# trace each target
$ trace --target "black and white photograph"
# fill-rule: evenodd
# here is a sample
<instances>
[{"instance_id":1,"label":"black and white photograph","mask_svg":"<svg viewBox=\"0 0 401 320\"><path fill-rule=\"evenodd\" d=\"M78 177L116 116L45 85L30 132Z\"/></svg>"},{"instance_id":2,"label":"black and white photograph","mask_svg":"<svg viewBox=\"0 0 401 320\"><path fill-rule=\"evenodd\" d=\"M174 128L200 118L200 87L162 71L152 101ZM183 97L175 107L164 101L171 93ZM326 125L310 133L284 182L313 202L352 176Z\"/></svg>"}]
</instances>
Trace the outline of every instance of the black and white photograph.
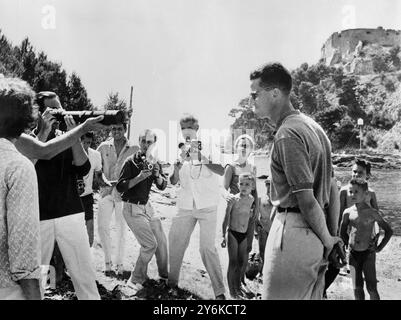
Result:
<instances>
[{"instance_id":1,"label":"black and white photograph","mask_svg":"<svg viewBox=\"0 0 401 320\"><path fill-rule=\"evenodd\" d=\"M150 300L153 306L149 316L190 318L195 315L249 315L251 306L275 300L401 300L401 2L397 0L202 0L0 0L0 300Z\"/></svg>"}]
</instances>

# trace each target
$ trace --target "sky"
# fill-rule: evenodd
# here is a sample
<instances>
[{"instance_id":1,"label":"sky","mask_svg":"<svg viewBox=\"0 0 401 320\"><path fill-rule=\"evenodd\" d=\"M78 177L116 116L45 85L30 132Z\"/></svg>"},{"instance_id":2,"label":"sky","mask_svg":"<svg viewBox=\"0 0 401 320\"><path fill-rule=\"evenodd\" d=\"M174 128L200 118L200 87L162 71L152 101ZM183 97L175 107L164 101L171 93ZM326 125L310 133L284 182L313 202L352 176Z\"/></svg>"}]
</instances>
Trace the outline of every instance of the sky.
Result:
<instances>
[{"instance_id":1,"label":"sky","mask_svg":"<svg viewBox=\"0 0 401 320\"><path fill-rule=\"evenodd\" d=\"M158 128L167 133L184 112L192 113L199 118L201 127L220 130L227 129L234 120L227 115L249 92L249 74L255 68L268 61L279 61L292 70L305 62L312 64L318 62L322 45L333 32L351 28L375 28L382 26L387 29L401 29L401 2L397 0L285 0L111 0L0 0L0 28L13 44L18 44L27 36L37 50L43 50L51 60L60 62L69 74L75 71L81 78L91 100L97 106L104 104L109 92L117 92L129 103L130 87L134 86L132 130L131 140L135 140L139 132L146 128Z\"/></svg>"}]
</instances>

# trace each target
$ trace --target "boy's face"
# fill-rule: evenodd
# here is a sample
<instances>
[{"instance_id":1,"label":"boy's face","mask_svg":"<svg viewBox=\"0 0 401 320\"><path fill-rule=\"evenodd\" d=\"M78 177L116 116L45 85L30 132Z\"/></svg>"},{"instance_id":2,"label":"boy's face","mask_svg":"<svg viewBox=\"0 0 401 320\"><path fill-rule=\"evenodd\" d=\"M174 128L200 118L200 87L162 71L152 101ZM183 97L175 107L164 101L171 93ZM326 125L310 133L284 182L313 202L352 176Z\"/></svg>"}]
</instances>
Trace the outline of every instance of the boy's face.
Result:
<instances>
[{"instance_id":1,"label":"boy's face","mask_svg":"<svg viewBox=\"0 0 401 320\"><path fill-rule=\"evenodd\" d=\"M92 138L88 137L83 137L81 141L81 143L83 147L86 150L84 151L88 151L88 149L91 145L92 141Z\"/></svg>"},{"instance_id":2,"label":"boy's face","mask_svg":"<svg viewBox=\"0 0 401 320\"><path fill-rule=\"evenodd\" d=\"M356 185L350 185L349 189L349 193L350 199L353 204L357 204L365 202L366 197L368 192L362 189L360 186Z\"/></svg>"},{"instance_id":3,"label":"boy's face","mask_svg":"<svg viewBox=\"0 0 401 320\"><path fill-rule=\"evenodd\" d=\"M253 188L253 182L251 179L247 178L241 178L240 176L239 185L239 189L241 194L244 195L249 195L251 192Z\"/></svg>"},{"instance_id":4,"label":"boy's face","mask_svg":"<svg viewBox=\"0 0 401 320\"><path fill-rule=\"evenodd\" d=\"M354 164L352 168L352 178L356 178L365 180L367 179L367 175L366 170L365 168L356 164Z\"/></svg>"}]
</instances>

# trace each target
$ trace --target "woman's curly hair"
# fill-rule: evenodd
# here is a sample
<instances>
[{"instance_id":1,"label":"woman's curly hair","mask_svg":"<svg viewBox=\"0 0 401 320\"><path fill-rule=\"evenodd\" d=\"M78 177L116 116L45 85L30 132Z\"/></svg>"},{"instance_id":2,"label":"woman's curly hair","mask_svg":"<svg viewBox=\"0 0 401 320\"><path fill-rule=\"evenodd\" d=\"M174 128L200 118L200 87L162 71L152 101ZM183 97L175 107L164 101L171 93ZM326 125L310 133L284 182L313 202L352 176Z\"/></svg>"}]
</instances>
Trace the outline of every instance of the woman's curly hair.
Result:
<instances>
[{"instance_id":1,"label":"woman's curly hair","mask_svg":"<svg viewBox=\"0 0 401 320\"><path fill-rule=\"evenodd\" d=\"M23 132L32 127L35 119L33 113L33 106L35 95L34 91L30 87L27 82L17 78L0 77L0 137L7 138L18 138Z\"/></svg>"}]
</instances>

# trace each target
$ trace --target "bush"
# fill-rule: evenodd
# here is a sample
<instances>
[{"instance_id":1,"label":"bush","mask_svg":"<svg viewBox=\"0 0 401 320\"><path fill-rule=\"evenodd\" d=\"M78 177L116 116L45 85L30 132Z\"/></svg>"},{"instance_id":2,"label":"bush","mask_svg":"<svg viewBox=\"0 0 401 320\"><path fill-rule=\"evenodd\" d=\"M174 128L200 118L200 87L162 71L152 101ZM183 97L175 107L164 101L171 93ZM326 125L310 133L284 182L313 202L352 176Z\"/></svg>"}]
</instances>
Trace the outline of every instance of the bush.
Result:
<instances>
[{"instance_id":1,"label":"bush","mask_svg":"<svg viewBox=\"0 0 401 320\"><path fill-rule=\"evenodd\" d=\"M364 138L363 143L365 145L372 148L377 148L378 144L377 145L377 140L375 136L372 132L367 132L367 133Z\"/></svg>"},{"instance_id":2,"label":"bush","mask_svg":"<svg viewBox=\"0 0 401 320\"><path fill-rule=\"evenodd\" d=\"M390 79L386 79L384 83L384 85L387 91L389 92L393 92L397 89L396 88L394 81Z\"/></svg>"},{"instance_id":3,"label":"bush","mask_svg":"<svg viewBox=\"0 0 401 320\"><path fill-rule=\"evenodd\" d=\"M379 73L384 72L388 72L390 69L390 65L389 56L383 53L373 54L372 59L374 72Z\"/></svg>"}]
</instances>

